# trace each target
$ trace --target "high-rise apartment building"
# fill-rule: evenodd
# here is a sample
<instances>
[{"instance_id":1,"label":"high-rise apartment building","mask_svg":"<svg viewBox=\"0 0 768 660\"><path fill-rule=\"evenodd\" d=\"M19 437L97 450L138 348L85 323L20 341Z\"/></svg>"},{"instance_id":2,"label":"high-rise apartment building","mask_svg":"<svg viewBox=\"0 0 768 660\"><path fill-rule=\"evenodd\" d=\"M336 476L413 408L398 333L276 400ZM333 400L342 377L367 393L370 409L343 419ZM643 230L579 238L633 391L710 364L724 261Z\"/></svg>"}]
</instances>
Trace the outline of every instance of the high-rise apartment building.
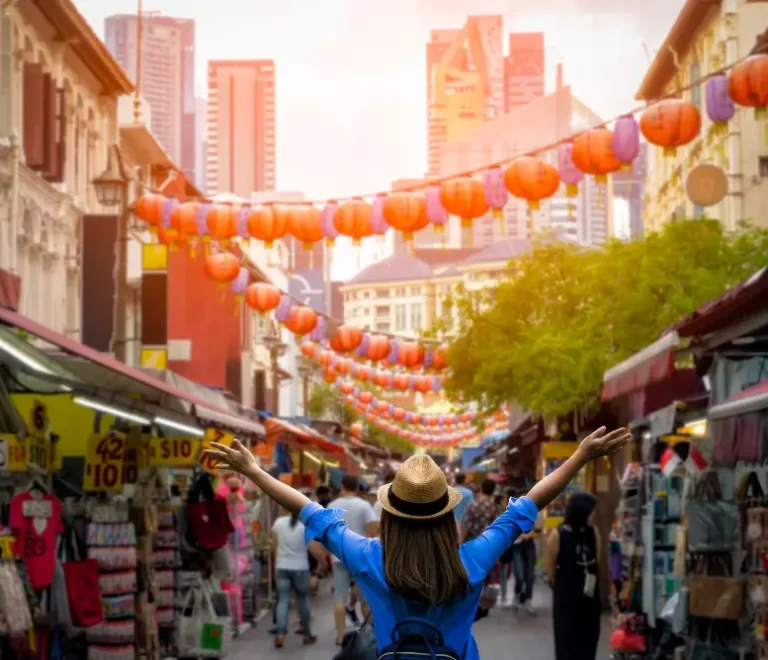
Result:
<instances>
[{"instance_id":1,"label":"high-rise apartment building","mask_svg":"<svg viewBox=\"0 0 768 660\"><path fill-rule=\"evenodd\" d=\"M207 194L213 196L220 193L232 193L248 200L254 191L275 191L275 125L275 69L273 60L234 60L230 61L209 61L208 66L208 105Z\"/></svg>"},{"instance_id":2,"label":"high-rise apartment building","mask_svg":"<svg viewBox=\"0 0 768 660\"><path fill-rule=\"evenodd\" d=\"M504 61L504 111L508 112L513 108L526 104L545 95L545 49L543 33L510 33L509 38L509 53Z\"/></svg>"},{"instance_id":3,"label":"high-rise apartment building","mask_svg":"<svg viewBox=\"0 0 768 660\"><path fill-rule=\"evenodd\" d=\"M197 136L196 144L195 157L196 168L195 185L199 190L205 192L207 185L207 167L208 111L207 100L200 98L195 98L195 132Z\"/></svg>"},{"instance_id":4,"label":"high-rise apartment building","mask_svg":"<svg viewBox=\"0 0 768 660\"><path fill-rule=\"evenodd\" d=\"M140 24L136 15L114 15L105 20L105 40L107 47L132 80L138 82L139 91L151 108L151 130L173 161L179 164L189 182L196 180L195 80L194 75L195 53L195 20L164 16L154 12L142 13ZM141 56L140 69L137 76L139 41L139 28L141 32Z\"/></svg>"}]
</instances>

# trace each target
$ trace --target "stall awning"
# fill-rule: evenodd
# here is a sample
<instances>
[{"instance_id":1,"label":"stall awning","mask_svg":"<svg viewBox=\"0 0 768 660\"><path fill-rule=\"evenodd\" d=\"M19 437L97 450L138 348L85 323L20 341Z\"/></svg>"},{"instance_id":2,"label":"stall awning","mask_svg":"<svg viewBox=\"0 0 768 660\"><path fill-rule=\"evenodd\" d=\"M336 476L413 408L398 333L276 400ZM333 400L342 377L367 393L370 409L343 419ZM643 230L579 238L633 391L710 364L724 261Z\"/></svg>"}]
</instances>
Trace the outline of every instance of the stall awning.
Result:
<instances>
[{"instance_id":1,"label":"stall awning","mask_svg":"<svg viewBox=\"0 0 768 660\"><path fill-rule=\"evenodd\" d=\"M724 402L711 408L708 413L708 417L713 420L747 414L757 412L768 409L768 381L763 381L731 396Z\"/></svg>"},{"instance_id":2,"label":"stall awning","mask_svg":"<svg viewBox=\"0 0 768 660\"><path fill-rule=\"evenodd\" d=\"M310 444L316 447L323 452L331 454L345 454L346 450L341 445L331 442L318 433L313 431L303 425L297 425L281 419L273 417L269 417L264 419L267 435L269 436L286 433L293 435L301 444Z\"/></svg>"},{"instance_id":3,"label":"stall awning","mask_svg":"<svg viewBox=\"0 0 768 660\"><path fill-rule=\"evenodd\" d=\"M110 390L108 375L113 375L112 386L117 387L116 382L121 381L121 393L145 394L149 392L162 395L185 402L191 409L194 415L215 425L219 425L237 432L262 435L265 429L260 423L241 417L226 408L206 400L198 395L185 391L151 375L140 369L132 367L56 332L20 314L0 308L0 322L20 329L56 347L62 351L87 361L102 370L101 377L97 379L93 376L84 380L97 383L92 389ZM82 378L82 375L72 368L78 361L67 361L68 368ZM169 402L163 402L160 396L161 406Z\"/></svg>"},{"instance_id":4,"label":"stall awning","mask_svg":"<svg viewBox=\"0 0 768 660\"><path fill-rule=\"evenodd\" d=\"M663 337L621 363L606 371L604 376L601 401L609 401L670 377L674 372L674 350L679 346L680 340L678 334L673 331Z\"/></svg>"},{"instance_id":5,"label":"stall awning","mask_svg":"<svg viewBox=\"0 0 768 660\"><path fill-rule=\"evenodd\" d=\"M768 296L768 267L764 267L746 280L728 290L719 297L704 304L695 311L679 320L672 328L681 337L703 336L717 331L765 307L765 301Z\"/></svg>"}]
</instances>

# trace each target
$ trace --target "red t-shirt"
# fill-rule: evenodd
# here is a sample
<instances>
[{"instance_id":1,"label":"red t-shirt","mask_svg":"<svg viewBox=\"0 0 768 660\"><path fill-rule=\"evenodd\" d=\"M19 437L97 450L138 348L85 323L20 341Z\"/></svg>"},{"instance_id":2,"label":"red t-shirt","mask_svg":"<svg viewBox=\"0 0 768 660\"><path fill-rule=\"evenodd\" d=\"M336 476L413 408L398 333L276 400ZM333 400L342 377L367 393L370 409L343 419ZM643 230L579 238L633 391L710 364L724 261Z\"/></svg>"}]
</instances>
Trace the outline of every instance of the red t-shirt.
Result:
<instances>
[{"instance_id":1,"label":"red t-shirt","mask_svg":"<svg viewBox=\"0 0 768 660\"><path fill-rule=\"evenodd\" d=\"M62 506L60 500L49 493L37 498L28 491L12 497L10 505L10 526L15 539L14 555L24 558L32 589L44 589L52 583L55 572L56 544L58 534L64 531L61 515ZM24 516L23 508L26 501L35 501L50 502L52 516L49 518L36 518Z\"/></svg>"}]
</instances>

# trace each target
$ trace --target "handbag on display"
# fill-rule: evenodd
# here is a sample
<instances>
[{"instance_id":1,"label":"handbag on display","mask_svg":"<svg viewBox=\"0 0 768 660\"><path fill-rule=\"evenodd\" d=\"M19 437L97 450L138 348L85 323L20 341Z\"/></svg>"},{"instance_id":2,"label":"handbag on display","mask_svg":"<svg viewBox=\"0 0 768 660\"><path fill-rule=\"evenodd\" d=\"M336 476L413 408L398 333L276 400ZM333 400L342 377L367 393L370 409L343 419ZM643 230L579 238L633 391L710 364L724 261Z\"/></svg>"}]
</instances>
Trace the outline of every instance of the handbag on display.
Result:
<instances>
[{"instance_id":1,"label":"handbag on display","mask_svg":"<svg viewBox=\"0 0 768 660\"><path fill-rule=\"evenodd\" d=\"M177 638L179 656L186 657L213 658L223 657L228 653L229 639L227 632L230 626L230 618L217 616L208 594L205 589L196 587L189 590L185 599L184 606L178 619Z\"/></svg>"},{"instance_id":2,"label":"handbag on display","mask_svg":"<svg viewBox=\"0 0 768 660\"><path fill-rule=\"evenodd\" d=\"M688 504L686 516L687 544L689 552L730 552L740 544L740 517L737 503L723 499L719 477L715 469L703 472L696 484L692 501Z\"/></svg>"},{"instance_id":3,"label":"handbag on display","mask_svg":"<svg viewBox=\"0 0 768 660\"><path fill-rule=\"evenodd\" d=\"M88 628L102 623L104 619L100 587L100 571L98 558L80 559L77 541L71 529L63 535L62 542L65 554L69 547L70 559L62 563L72 626L80 628Z\"/></svg>"},{"instance_id":4,"label":"handbag on display","mask_svg":"<svg viewBox=\"0 0 768 660\"><path fill-rule=\"evenodd\" d=\"M713 558L706 559L702 558L699 563L697 572L693 573L689 576L689 615L714 619L738 620L742 614L745 591L744 580L730 576L730 569L725 561L718 561Z\"/></svg>"},{"instance_id":5,"label":"handbag on display","mask_svg":"<svg viewBox=\"0 0 768 660\"><path fill-rule=\"evenodd\" d=\"M192 535L195 545L207 551L216 550L227 545L229 534L235 531L228 510L226 501L215 496L209 475L202 475L190 490L185 512L188 525L188 532Z\"/></svg>"}]
</instances>

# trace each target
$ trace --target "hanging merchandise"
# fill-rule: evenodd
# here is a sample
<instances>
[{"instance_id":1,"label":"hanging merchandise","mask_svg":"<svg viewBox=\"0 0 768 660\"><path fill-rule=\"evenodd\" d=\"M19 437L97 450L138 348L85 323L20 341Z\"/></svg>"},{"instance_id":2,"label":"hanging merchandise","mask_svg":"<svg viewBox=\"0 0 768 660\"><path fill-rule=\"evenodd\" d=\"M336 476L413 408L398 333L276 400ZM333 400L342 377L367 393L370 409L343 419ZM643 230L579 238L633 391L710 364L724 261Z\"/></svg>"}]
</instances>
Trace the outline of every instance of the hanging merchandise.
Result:
<instances>
[{"instance_id":1,"label":"hanging merchandise","mask_svg":"<svg viewBox=\"0 0 768 660\"><path fill-rule=\"evenodd\" d=\"M32 628L32 618L24 584L20 576L16 562L4 560L0 564L0 614L9 634L16 637L26 634L28 630Z\"/></svg>"},{"instance_id":2,"label":"hanging merchandise","mask_svg":"<svg viewBox=\"0 0 768 660\"><path fill-rule=\"evenodd\" d=\"M229 618L217 616L209 595L204 589L198 587L189 590L185 599L178 625L177 641L179 649L179 655L183 657L214 658L224 657L227 651L226 636L226 629L229 624Z\"/></svg>"},{"instance_id":3,"label":"hanging merchandise","mask_svg":"<svg viewBox=\"0 0 768 660\"><path fill-rule=\"evenodd\" d=\"M227 545L229 534L233 532L234 528L228 512L226 502L216 497L212 486L210 474L201 474L190 489L185 511L189 531L192 537L193 543L204 550L215 550Z\"/></svg>"},{"instance_id":4,"label":"hanging merchandise","mask_svg":"<svg viewBox=\"0 0 768 660\"><path fill-rule=\"evenodd\" d=\"M80 628L87 628L101 623L105 619L101 603L101 594L115 593L100 588L100 569L98 560L94 558L86 559L80 559L79 544L75 536L75 531L71 528L63 532L60 543L63 575L65 582L68 611L71 625Z\"/></svg>"}]
</instances>

